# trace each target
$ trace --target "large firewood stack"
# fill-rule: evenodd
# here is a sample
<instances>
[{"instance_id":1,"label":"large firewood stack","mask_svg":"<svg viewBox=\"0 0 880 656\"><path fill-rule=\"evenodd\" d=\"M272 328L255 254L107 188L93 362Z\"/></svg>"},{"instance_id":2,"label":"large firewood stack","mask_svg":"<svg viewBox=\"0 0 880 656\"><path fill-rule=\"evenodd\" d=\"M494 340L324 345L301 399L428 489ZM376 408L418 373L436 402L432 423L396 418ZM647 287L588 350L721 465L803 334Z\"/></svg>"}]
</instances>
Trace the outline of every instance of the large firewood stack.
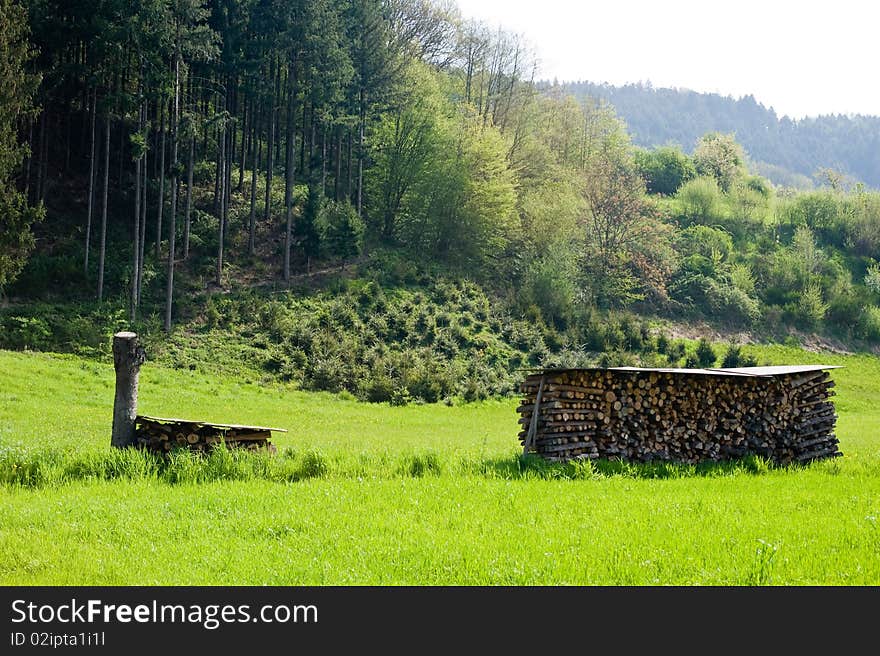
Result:
<instances>
[{"instance_id":1,"label":"large firewood stack","mask_svg":"<svg viewBox=\"0 0 880 656\"><path fill-rule=\"evenodd\" d=\"M520 387L525 398L518 409L522 429L519 435L525 452L534 452L550 460L562 461L577 458L617 458L633 461L663 460L690 463L733 459L756 453L778 463L803 462L840 455L834 429L837 416L831 399L834 385L825 367L756 367L724 370L650 370L633 368L552 370L529 375Z\"/></svg>"},{"instance_id":2,"label":"large firewood stack","mask_svg":"<svg viewBox=\"0 0 880 656\"><path fill-rule=\"evenodd\" d=\"M265 450L275 453L276 447L270 442L272 430L285 432L284 429L211 423L188 420L140 416L136 417L135 436L137 446L153 451L165 453L174 449L185 448L195 452L207 452L223 442L229 448L241 448L254 451Z\"/></svg>"}]
</instances>

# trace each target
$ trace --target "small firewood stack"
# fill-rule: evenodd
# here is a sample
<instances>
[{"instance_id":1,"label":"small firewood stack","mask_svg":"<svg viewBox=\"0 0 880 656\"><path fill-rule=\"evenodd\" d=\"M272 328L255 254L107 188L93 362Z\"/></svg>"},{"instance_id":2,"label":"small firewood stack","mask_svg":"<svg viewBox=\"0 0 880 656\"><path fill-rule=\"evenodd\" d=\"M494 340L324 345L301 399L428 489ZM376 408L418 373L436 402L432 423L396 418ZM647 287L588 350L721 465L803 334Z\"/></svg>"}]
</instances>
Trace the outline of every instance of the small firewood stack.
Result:
<instances>
[{"instance_id":1,"label":"small firewood stack","mask_svg":"<svg viewBox=\"0 0 880 656\"><path fill-rule=\"evenodd\" d=\"M222 443L229 448L240 448L254 451L265 450L271 453L276 452L276 447L270 441L272 431L287 432L286 429L214 423L200 421L143 416L138 415L135 424L135 437L137 446L156 452L167 453L174 449L185 448L195 452L207 452Z\"/></svg>"},{"instance_id":2,"label":"small firewood stack","mask_svg":"<svg viewBox=\"0 0 880 656\"><path fill-rule=\"evenodd\" d=\"M832 400L834 384L827 370L832 366L807 366L803 367L756 367L732 369L639 369L633 368L550 370L532 374L520 385L524 398L518 410L522 429L519 435L525 453L534 452L550 460L562 461L577 458L618 458L633 461L659 460L692 463L733 459L752 454L767 457L778 463L805 462L840 455L834 429L837 417Z\"/></svg>"}]
</instances>

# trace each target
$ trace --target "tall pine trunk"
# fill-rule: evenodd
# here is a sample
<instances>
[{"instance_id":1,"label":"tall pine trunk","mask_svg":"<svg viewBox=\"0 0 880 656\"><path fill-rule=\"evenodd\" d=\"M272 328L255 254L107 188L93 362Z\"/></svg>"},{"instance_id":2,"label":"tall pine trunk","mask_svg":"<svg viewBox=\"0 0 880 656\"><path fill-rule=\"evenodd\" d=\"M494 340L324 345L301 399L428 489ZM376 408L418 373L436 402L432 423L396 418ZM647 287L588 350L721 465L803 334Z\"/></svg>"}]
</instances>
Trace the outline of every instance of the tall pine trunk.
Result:
<instances>
[{"instance_id":1,"label":"tall pine trunk","mask_svg":"<svg viewBox=\"0 0 880 656\"><path fill-rule=\"evenodd\" d=\"M161 256L162 225L163 221L164 197L165 169L165 143L166 139L165 118L165 104L164 99L160 99L161 106L160 111L159 178L159 186L157 216L156 231L156 241L155 250L157 261Z\"/></svg>"},{"instance_id":2,"label":"tall pine trunk","mask_svg":"<svg viewBox=\"0 0 880 656\"><path fill-rule=\"evenodd\" d=\"M139 261L140 253L140 247L139 243L140 233L140 214L141 210L140 206L141 196L141 176L142 158L138 158L136 162L135 171L135 188L133 244L133 266L131 283L130 316L131 322L134 323L137 317L138 295L138 282L140 265Z\"/></svg>"},{"instance_id":3,"label":"tall pine trunk","mask_svg":"<svg viewBox=\"0 0 880 656\"><path fill-rule=\"evenodd\" d=\"M347 158L346 173L347 177L346 184L346 197L350 203L352 200L352 186L353 138L351 129L349 127L347 137Z\"/></svg>"},{"instance_id":4,"label":"tall pine trunk","mask_svg":"<svg viewBox=\"0 0 880 656\"><path fill-rule=\"evenodd\" d=\"M189 137L189 145L187 165L187 188L185 200L185 214L183 258L187 259L189 255L191 220L192 191L193 183L194 159L195 136L194 134Z\"/></svg>"},{"instance_id":5,"label":"tall pine trunk","mask_svg":"<svg viewBox=\"0 0 880 656\"><path fill-rule=\"evenodd\" d=\"M228 165L226 170L228 179L225 187L227 196L227 205L231 196L232 186L231 187L232 175L232 168L233 168L237 144L237 136L238 132L236 128L237 122L237 117L238 95L237 86L233 86L231 80L227 88L233 87L235 90L232 103L232 129L228 131L229 137L229 142L227 151Z\"/></svg>"},{"instance_id":6,"label":"tall pine trunk","mask_svg":"<svg viewBox=\"0 0 880 656\"><path fill-rule=\"evenodd\" d=\"M70 167L71 146L72 124L72 117L71 119L72 108L68 108L66 119L66 127L67 125L66 134L65 157L63 172L66 173Z\"/></svg>"},{"instance_id":7,"label":"tall pine trunk","mask_svg":"<svg viewBox=\"0 0 880 656\"><path fill-rule=\"evenodd\" d=\"M307 113L308 103L304 101L303 104L301 122L302 120L302 134L300 154L300 169L303 173L303 177L307 177L308 170L307 167L306 154L308 146L308 141L306 132L307 118Z\"/></svg>"},{"instance_id":8,"label":"tall pine trunk","mask_svg":"<svg viewBox=\"0 0 880 656\"><path fill-rule=\"evenodd\" d=\"M233 125L233 130L227 130L226 158L225 165L225 177L224 189L225 195L223 209L224 214L223 219L225 228L225 232L229 232L229 212L231 204L232 180L235 133Z\"/></svg>"},{"instance_id":9,"label":"tall pine trunk","mask_svg":"<svg viewBox=\"0 0 880 656\"><path fill-rule=\"evenodd\" d=\"M201 153L206 157L208 152L208 135L209 129L207 120L203 120L203 124ZM202 102L202 116L206 118L208 117L209 101L207 95L204 95Z\"/></svg>"},{"instance_id":10,"label":"tall pine trunk","mask_svg":"<svg viewBox=\"0 0 880 656\"><path fill-rule=\"evenodd\" d=\"M126 138L125 140L126 133L124 129L124 120L119 121L119 131L120 135L119 150L117 184L117 189L121 189L123 185L124 157ZM122 116L123 109L120 102L118 110Z\"/></svg>"},{"instance_id":11,"label":"tall pine trunk","mask_svg":"<svg viewBox=\"0 0 880 656\"><path fill-rule=\"evenodd\" d=\"M153 136L153 149L156 153L153 163L153 179L157 179L159 173L158 169L159 161L158 153L159 147L159 133L157 129ZM159 117L160 115L161 100L157 99L155 106L155 114L154 119Z\"/></svg>"},{"instance_id":12,"label":"tall pine trunk","mask_svg":"<svg viewBox=\"0 0 880 656\"><path fill-rule=\"evenodd\" d=\"M276 103L281 96L281 91L282 87L281 82L282 77L281 72L281 65L279 61L276 67L274 99ZM281 161L281 140L279 134L275 141L275 161ZM278 127L280 133L280 124Z\"/></svg>"},{"instance_id":13,"label":"tall pine trunk","mask_svg":"<svg viewBox=\"0 0 880 656\"><path fill-rule=\"evenodd\" d=\"M171 326L174 283L174 275L176 228L176 221L179 179L178 174L178 146L177 131L179 119L180 81L180 56L176 53L174 65L174 90L173 113L171 121L171 164L172 168L171 193L171 210L169 230L169 244L167 270L166 301L164 327L166 334L171 332Z\"/></svg>"},{"instance_id":14,"label":"tall pine trunk","mask_svg":"<svg viewBox=\"0 0 880 656\"><path fill-rule=\"evenodd\" d=\"M252 122L251 111L249 111L248 99L245 96L245 101L242 103L243 107L242 132L241 141L241 149L239 173L237 187L237 191L241 192L243 188L244 175L248 150L247 136L249 132L248 120Z\"/></svg>"},{"instance_id":15,"label":"tall pine trunk","mask_svg":"<svg viewBox=\"0 0 880 656\"><path fill-rule=\"evenodd\" d=\"M340 199L342 166L342 128L338 125L336 128L337 136L335 166L334 191L334 200L339 203Z\"/></svg>"},{"instance_id":16,"label":"tall pine trunk","mask_svg":"<svg viewBox=\"0 0 880 656\"><path fill-rule=\"evenodd\" d=\"M37 173L35 191L35 200L37 204L42 201L44 197L44 160L45 156L47 123L46 116L47 111L44 108L40 115L40 136L37 155Z\"/></svg>"},{"instance_id":17,"label":"tall pine trunk","mask_svg":"<svg viewBox=\"0 0 880 656\"><path fill-rule=\"evenodd\" d=\"M214 191L213 194L213 213L219 216L221 199L220 197L221 183L221 172L220 147L221 129L218 124L216 131L216 147L217 151L215 166ZM218 99L217 104L218 112L220 107Z\"/></svg>"},{"instance_id":18,"label":"tall pine trunk","mask_svg":"<svg viewBox=\"0 0 880 656\"><path fill-rule=\"evenodd\" d=\"M123 185L124 158L126 139L126 132L124 129L125 117L125 109L121 94L117 102L117 109L119 116L119 141L117 189L122 189ZM127 87L128 69L128 65L126 64L117 87L118 91L124 91Z\"/></svg>"},{"instance_id":19,"label":"tall pine trunk","mask_svg":"<svg viewBox=\"0 0 880 656\"><path fill-rule=\"evenodd\" d=\"M252 119L253 125L253 135L251 139L251 147L253 151L253 155L251 181L250 206L249 225L248 253L252 257L255 253L256 208L257 182L257 171L259 167L262 151L262 140L260 140L258 130L259 122Z\"/></svg>"},{"instance_id":20,"label":"tall pine trunk","mask_svg":"<svg viewBox=\"0 0 880 656\"><path fill-rule=\"evenodd\" d=\"M97 88L95 88L92 96L91 109L91 126L89 180L87 220L85 240L84 271L87 277L88 273L90 250L90 240L92 220L94 192L96 149L96 110Z\"/></svg>"},{"instance_id":21,"label":"tall pine trunk","mask_svg":"<svg viewBox=\"0 0 880 656\"><path fill-rule=\"evenodd\" d=\"M314 110L314 105L312 104L310 113L309 132L309 143L307 168L305 171L310 182L314 180L313 174L315 166L314 159L314 155L316 139L316 132Z\"/></svg>"},{"instance_id":22,"label":"tall pine trunk","mask_svg":"<svg viewBox=\"0 0 880 656\"><path fill-rule=\"evenodd\" d=\"M142 169L146 167L145 151L138 156L136 161L135 174L134 228L133 269L131 283L131 323L136 321L139 302L139 292L138 288L142 265L141 260L141 213L142 191L145 181L142 187ZM143 136L146 119L145 99L142 97L138 110L138 134ZM139 91L142 96L144 91L143 83L144 77L142 64Z\"/></svg>"},{"instance_id":23,"label":"tall pine trunk","mask_svg":"<svg viewBox=\"0 0 880 656\"><path fill-rule=\"evenodd\" d=\"M43 144L41 159L41 178L42 182L41 184L40 201L43 202L46 196L46 191L49 169L49 160L48 151L49 153L48 124L48 119L47 117L46 134Z\"/></svg>"},{"instance_id":24,"label":"tall pine trunk","mask_svg":"<svg viewBox=\"0 0 880 656\"><path fill-rule=\"evenodd\" d=\"M220 204L219 219L218 249L216 267L216 282L218 286L222 284L222 275L224 250L225 218L226 214L224 206L226 196L224 186L226 177L225 172L221 170L219 181L220 188L219 193ZM221 133L219 143L219 159L221 163L221 169L224 169L226 160L225 151L226 140L225 125L221 126Z\"/></svg>"},{"instance_id":25,"label":"tall pine trunk","mask_svg":"<svg viewBox=\"0 0 880 656\"><path fill-rule=\"evenodd\" d=\"M33 134L34 120L30 119L28 122L28 155L26 160L24 186L24 196L27 201L30 202L30 192L31 172L33 161Z\"/></svg>"},{"instance_id":26,"label":"tall pine trunk","mask_svg":"<svg viewBox=\"0 0 880 656\"><path fill-rule=\"evenodd\" d=\"M269 117L269 130L267 148L266 180L265 189L264 222L268 222L270 216L271 196L271 190L273 174L273 161L275 130L275 118L276 114L275 107L276 98L274 89L270 98Z\"/></svg>"},{"instance_id":27,"label":"tall pine trunk","mask_svg":"<svg viewBox=\"0 0 880 656\"><path fill-rule=\"evenodd\" d=\"M366 106L365 108L365 90L361 88L360 95L360 113L358 143L358 165L357 188L357 201L356 205L357 215L362 218L363 216L363 188L364 150L365 146L364 142L365 134Z\"/></svg>"},{"instance_id":28,"label":"tall pine trunk","mask_svg":"<svg viewBox=\"0 0 880 656\"><path fill-rule=\"evenodd\" d=\"M284 244L284 256L283 273L285 282L290 280L291 245L293 216L293 203L295 155L295 117L297 85L296 59L292 56L290 64L290 84L288 92L285 176L285 212L286 220Z\"/></svg>"},{"instance_id":29,"label":"tall pine trunk","mask_svg":"<svg viewBox=\"0 0 880 656\"><path fill-rule=\"evenodd\" d=\"M326 164L327 156L327 131L326 124L322 124L321 135L321 191L322 199L325 195L326 191L326 184L327 168Z\"/></svg>"},{"instance_id":30,"label":"tall pine trunk","mask_svg":"<svg viewBox=\"0 0 880 656\"><path fill-rule=\"evenodd\" d=\"M143 157L144 160L142 170L142 187L141 210L139 252L137 278L137 305L140 305L142 298L142 287L146 248L146 227L148 215L147 208L148 178L148 164L149 150L146 150ZM150 129L148 119L149 103L146 99L144 103L145 144L149 144Z\"/></svg>"},{"instance_id":31,"label":"tall pine trunk","mask_svg":"<svg viewBox=\"0 0 880 656\"><path fill-rule=\"evenodd\" d=\"M105 259L109 185L110 141L111 120L110 113L108 106L105 122L104 181L102 207L98 280L98 301L101 302L103 298Z\"/></svg>"}]
</instances>

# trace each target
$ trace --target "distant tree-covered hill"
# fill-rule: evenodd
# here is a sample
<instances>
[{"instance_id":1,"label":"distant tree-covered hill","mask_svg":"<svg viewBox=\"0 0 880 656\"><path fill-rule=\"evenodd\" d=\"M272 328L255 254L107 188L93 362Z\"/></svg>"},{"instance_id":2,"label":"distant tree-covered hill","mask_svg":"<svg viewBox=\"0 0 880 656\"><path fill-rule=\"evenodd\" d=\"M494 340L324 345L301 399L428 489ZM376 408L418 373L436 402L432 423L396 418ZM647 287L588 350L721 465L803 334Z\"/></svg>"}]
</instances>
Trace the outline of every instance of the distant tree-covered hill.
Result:
<instances>
[{"instance_id":1,"label":"distant tree-covered hill","mask_svg":"<svg viewBox=\"0 0 880 656\"><path fill-rule=\"evenodd\" d=\"M619 87L588 82L578 82L565 85L575 96L600 98L612 104L621 118L625 120L636 144L647 147L676 143L688 152L692 151L699 137L709 131L733 132L746 149L757 170L778 184L807 187L821 169L831 169L876 188L880 186L880 117L857 115L831 115L793 120L786 116L781 117L749 95L740 99L681 89L655 88L648 84L633 84Z\"/></svg>"}]
</instances>

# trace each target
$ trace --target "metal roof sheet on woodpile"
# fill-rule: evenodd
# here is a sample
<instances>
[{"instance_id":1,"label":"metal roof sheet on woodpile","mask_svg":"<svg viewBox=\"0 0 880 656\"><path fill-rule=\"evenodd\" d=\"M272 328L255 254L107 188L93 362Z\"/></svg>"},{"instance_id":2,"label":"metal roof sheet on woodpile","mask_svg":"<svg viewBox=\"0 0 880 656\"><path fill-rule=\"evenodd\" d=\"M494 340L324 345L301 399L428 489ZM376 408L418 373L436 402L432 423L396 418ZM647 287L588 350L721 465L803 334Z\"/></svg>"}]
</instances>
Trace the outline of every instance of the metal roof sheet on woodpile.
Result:
<instances>
[{"instance_id":1,"label":"metal roof sheet on woodpile","mask_svg":"<svg viewBox=\"0 0 880 656\"><path fill-rule=\"evenodd\" d=\"M183 423L221 429L246 429L258 431L288 432L287 429L257 426L230 424L211 422L199 420L172 418L167 418L143 415L138 415L135 421L143 420L164 423Z\"/></svg>"},{"instance_id":2,"label":"metal roof sheet on woodpile","mask_svg":"<svg viewBox=\"0 0 880 656\"><path fill-rule=\"evenodd\" d=\"M734 376L757 377L770 377L782 375L788 375L841 368L841 365L782 365L778 366L765 366L730 368L641 368L637 367L583 368L537 368L531 371L547 373L557 373L569 371L616 371L638 373L666 373L694 375Z\"/></svg>"},{"instance_id":3,"label":"metal roof sheet on woodpile","mask_svg":"<svg viewBox=\"0 0 880 656\"><path fill-rule=\"evenodd\" d=\"M840 368L843 366L839 365L780 365L778 366L764 366L733 368L727 368L713 369L712 371L735 373L743 373L747 375L762 376L770 376L796 374Z\"/></svg>"}]
</instances>

